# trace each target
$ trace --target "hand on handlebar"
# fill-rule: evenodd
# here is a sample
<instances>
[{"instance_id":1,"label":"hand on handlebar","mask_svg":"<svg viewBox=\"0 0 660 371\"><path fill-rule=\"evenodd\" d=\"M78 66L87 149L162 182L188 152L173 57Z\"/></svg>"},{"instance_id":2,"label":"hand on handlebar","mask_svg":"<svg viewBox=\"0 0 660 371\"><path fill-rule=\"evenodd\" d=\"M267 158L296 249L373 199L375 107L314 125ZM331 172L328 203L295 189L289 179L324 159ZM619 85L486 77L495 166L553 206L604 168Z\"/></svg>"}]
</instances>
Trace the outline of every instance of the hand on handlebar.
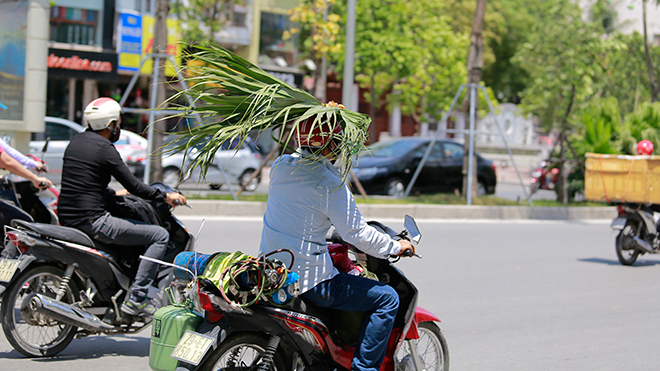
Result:
<instances>
[{"instance_id":1,"label":"hand on handlebar","mask_svg":"<svg viewBox=\"0 0 660 371\"><path fill-rule=\"evenodd\" d=\"M53 184L49 179L42 177L36 177L32 182L35 187L39 189L43 189L51 187Z\"/></svg>"},{"instance_id":2,"label":"hand on handlebar","mask_svg":"<svg viewBox=\"0 0 660 371\"><path fill-rule=\"evenodd\" d=\"M179 205L187 205L187 201L185 197L181 194L177 192L170 192L172 193L168 193L166 197L166 201L170 206L175 207Z\"/></svg>"},{"instance_id":3,"label":"hand on handlebar","mask_svg":"<svg viewBox=\"0 0 660 371\"><path fill-rule=\"evenodd\" d=\"M401 256L407 257L411 257L415 255L415 249L414 245L410 242L404 239L398 240L401 245L401 249L398 255L396 256L403 257Z\"/></svg>"},{"instance_id":4,"label":"hand on handlebar","mask_svg":"<svg viewBox=\"0 0 660 371\"><path fill-rule=\"evenodd\" d=\"M36 167L35 166L35 171L38 173L47 173L48 171L48 169L45 163L40 161Z\"/></svg>"}]
</instances>

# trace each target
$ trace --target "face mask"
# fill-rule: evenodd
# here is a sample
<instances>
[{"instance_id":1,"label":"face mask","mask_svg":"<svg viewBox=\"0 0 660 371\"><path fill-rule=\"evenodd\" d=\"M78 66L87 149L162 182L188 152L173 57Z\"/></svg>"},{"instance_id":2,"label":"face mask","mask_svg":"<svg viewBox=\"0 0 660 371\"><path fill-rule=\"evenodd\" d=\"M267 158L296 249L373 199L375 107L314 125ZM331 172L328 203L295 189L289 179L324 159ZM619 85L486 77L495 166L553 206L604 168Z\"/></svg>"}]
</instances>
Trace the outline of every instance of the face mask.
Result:
<instances>
[{"instance_id":1,"label":"face mask","mask_svg":"<svg viewBox=\"0 0 660 371\"><path fill-rule=\"evenodd\" d=\"M120 134L121 130L119 127L115 127L111 133L111 135L109 139L112 143L115 143L120 138Z\"/></svg>"}]
</instances>

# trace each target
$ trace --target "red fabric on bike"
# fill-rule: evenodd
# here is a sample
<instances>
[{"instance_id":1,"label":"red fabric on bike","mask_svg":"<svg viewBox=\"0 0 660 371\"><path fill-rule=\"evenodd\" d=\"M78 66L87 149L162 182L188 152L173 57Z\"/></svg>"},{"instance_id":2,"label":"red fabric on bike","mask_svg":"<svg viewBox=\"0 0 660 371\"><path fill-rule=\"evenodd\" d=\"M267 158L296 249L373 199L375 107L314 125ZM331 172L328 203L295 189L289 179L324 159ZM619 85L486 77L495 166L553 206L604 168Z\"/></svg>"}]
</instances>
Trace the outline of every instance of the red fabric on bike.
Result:
<instances>
[{"instance_id":1,"label":"red fabric on bike","mask_svg":"<svg viewBox=\"0 0 660 371\"><path fill-rule=\"evenodd\" d=\"M333 260L333 264L339 272L347 273L355 268L353 261L350 258L348 254L348 245L336 244L328 244L328 250Z\"/></svg>"}]
</instances>

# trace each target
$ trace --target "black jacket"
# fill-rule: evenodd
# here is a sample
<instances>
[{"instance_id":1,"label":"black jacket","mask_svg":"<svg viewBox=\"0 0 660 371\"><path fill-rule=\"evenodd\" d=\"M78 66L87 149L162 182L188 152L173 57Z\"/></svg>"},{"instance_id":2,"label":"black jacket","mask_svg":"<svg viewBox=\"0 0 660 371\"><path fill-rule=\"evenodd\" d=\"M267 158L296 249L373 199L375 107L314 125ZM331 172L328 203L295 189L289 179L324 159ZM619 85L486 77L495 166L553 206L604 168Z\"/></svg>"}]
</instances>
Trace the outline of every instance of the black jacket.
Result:
<instances>
[{"instance_id":1,"label":"black jacket","mask_svg":"<svg viewBox=\"0 0 660 371\"><path fill-rule=\"evenodd\" d=\"M64 154L63 161L61 191L58 204L58 214L61 225L72 226L91 222L106 213L104 197L114 193L108 186L112 176L132 194L151 200L165 196L161 191L145 184L139 180L132 174L112 143L107 139L89 129L76 135L71 140Z\"/></svg>"}]
</instances>

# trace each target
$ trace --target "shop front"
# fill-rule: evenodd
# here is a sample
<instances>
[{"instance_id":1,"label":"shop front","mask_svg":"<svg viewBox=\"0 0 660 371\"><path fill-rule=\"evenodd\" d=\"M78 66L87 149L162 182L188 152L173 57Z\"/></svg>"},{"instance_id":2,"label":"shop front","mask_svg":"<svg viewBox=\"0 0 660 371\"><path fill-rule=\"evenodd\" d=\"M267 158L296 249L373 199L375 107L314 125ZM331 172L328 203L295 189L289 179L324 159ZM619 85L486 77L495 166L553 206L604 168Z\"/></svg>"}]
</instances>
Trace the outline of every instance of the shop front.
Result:
<instances>
[{"instance_id":1,"label":"shop front","mask_svg":"<svg viewBox=\"0 0 660 371\"><path fill-rule=\"evenodd\" d=\"M117 70L117 54L113 52L94 52L49 48L47 65L48 69L47 107L46 112L48 116L62 117L82 124L82 112L86 103L102 95L108 95L112 96L114 88L118 79Z\"/></svg>"}]
</instances>

